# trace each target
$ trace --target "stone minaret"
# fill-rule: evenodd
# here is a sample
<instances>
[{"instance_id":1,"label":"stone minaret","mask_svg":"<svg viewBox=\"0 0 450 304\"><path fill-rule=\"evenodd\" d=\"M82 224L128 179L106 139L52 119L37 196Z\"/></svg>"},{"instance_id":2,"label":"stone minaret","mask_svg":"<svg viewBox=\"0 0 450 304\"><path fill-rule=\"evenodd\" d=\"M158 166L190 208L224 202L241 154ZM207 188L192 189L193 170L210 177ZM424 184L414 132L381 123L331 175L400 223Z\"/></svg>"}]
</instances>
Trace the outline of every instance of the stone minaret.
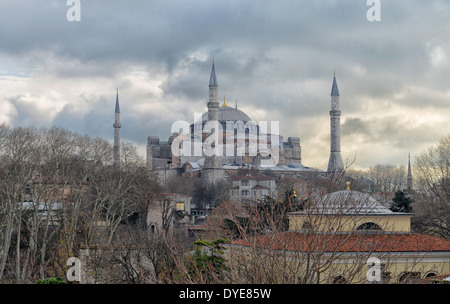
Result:
<instances>
[{"instance_id":1,"label":"stone minaret","mask_svg":"<svg viewBox=\"0 0 450 304\"><path fill-rule=\"evenodd\" d=\"M209 140L213 140L216 148L219 143L218 124L218 113L219 109L218 94L218 87L216 75L215 70L214 59L213 62L210 79L209 86L209 100L207 104L208 110L208 122L212 127L207 137L214 136ZM202 175L204 182L210 184L214 184L224 178L223 166L222 165L221 157L215 154L206 156Z\"/></svg>"},{"instance_id":2,"label":"stone minaret","mask_svg":"<svg viewBox=\"0 0 450 304\"><path fill-rule=\"evenodd\" d=\"M408 167L407 184L407 191L408 193L412 193L413 191L413 183L411 167L410 160L410 154L408 154Z\"/></svg>"},{"instance_id":3,"label":"stone minaret","mask_svg":"<svg viewBox=\"0 0 450 304\"><path fill-rule=\"evenodd\" d=\"M344 169L343 163L341 155L340 144L340 118L341 112L339 106L339 92L337 84L335 74L334 76L331 94L330 128L331 126L330 147L330 155L327 172L330 173L342 172Z\"/></svg>"},{"instance_id":4,"label":"stone minaret","mask_svg":"<svg viewBox=\"0 0 450 304\"><path fill-rule=\"evenodd\" d=\"M116 100L115 111L115 121L113 125L114 129L114 161L114 166L116 169L120 169L120 130L121 126L120 119L120 109L119 105L118 88L117 90Z\"/></svg>"}]
</instances>

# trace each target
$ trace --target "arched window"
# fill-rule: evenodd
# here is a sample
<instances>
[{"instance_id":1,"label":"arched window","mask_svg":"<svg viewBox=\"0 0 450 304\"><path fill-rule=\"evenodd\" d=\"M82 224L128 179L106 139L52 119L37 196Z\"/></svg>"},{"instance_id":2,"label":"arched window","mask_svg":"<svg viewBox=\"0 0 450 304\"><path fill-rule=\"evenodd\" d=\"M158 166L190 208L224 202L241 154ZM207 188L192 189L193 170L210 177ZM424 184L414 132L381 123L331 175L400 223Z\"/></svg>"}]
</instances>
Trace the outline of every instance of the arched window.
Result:
<instances>
[{"instance_id":1,"label":"arched window","mask_svg":"<svg viewBox=\"0 0 450 304\"><path fill-rule=\"evenodd\" d=\"M429 278L434 277L438 275L438 273L434 271L429 271L425 274L424 278Z\"/></svg>"},{"instance_id":2,"label":"arched window","mask_svg":"<svg viewBox=\"0 0 450 304\"><path fill-rule=\"evenodd\" d=\"M334 277L332 281L333 284L342 284L346 283L346 280L344 276L340 275L339 275L335 277Z\"/></svg>"},{"instance_id":3,"label":"arched window","mask_svg":"<svg viewBox=\"0 0 450 304\"><path fill-rule=\"evenodd\" d=\"M355 229L358 231L381 231L382 229L378 224L371 222L367 222L360 225Z\"/></svg>"},{"instance_id":4,"label":"arched window","mask_svg":"<svg viewBox=\"0 0 450 304\"><path fill-rule=\"evenodd\" d=\"M420 272L403 272L399 277L398 282L401 283L412 283L414 284L419 282L420 278Z\"/></svg>"}]
</instances>

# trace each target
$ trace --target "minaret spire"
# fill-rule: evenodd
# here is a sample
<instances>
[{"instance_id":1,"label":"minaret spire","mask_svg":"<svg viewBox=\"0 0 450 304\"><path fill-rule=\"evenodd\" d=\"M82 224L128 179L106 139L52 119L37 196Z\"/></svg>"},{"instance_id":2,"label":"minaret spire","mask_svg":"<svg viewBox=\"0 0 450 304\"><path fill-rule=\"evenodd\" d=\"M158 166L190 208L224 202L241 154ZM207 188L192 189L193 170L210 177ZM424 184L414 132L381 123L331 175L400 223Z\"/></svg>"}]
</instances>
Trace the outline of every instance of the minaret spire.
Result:
<instances>
[{"instance_id":1,"label":"minaret spire","mask_svg":"<svg viewBox=\"0 0 450 304\"><path fill-rule=\"evenodd\" d=\"M115 113L120 113L119 99L118 96L118 87L117 89L116 98Z\"/></svg>"},{"instance_id":2,"label":"minaret spire","mask_svg":"<svg viewBox=\"0 0 450 304\"><path fill-rule=\"evenodd\" d=\"M412 173L410 161L410 153L408 153L408 167L407 184L407 192L410 193L413 191L413 184Z\"/></svg>"},{"instance_id":3,"label":"minaret spire","mask_svg":"<svg viewBox=\"0 0 450 304\"><path fill-rule=\"evenodd\" d=\"M336 75L334 71L334 75L332 87L331 96L339 96L339 92L336 80Z\"/></svg>"},{"instance_id":4,"label":"minaret spire","mask_svg":"<svg viewBox=\"0 0 450 304\"><path fill-rule=\"evenodd\" d=\"M215 71L215 67L214 60L213 58L212 70L211 68L211 74L210 78L209 87L218 87L217 79Z\"/></svg>"},{"instance_id":5,"label":"minaret spire","mask_svg":"<svg viewBox=\"0 0 450 304\"><path fill-rule=\"evenodd\" d=\"M114 160L114 166L116 169L120 169L120 130L121 126L120 119L120 108L119 103L118 88L116 94L115 115L115 121L113 125L114 131L114 153L113 158L114 156L113 162Z\"/></svg>"},{"instance_id":6,"label":"minaret spire","mask_svg":"<svg viewBox=\"0 0 450 304\"><path fill-rule=\"evenodd\" d=\"M340 146L340 118L341 112L339 106L339 92L335 72L334 74L332 87L331 94L331 100L330 123L330 132L331 130L330 139L330 155L327 172L330 173L343 172L344 168L341 155Z\"/></svg>"},{"instance_id":7,"label":"minaret spire","mask_svg":"<svg viewBox=\"0 0 450 304\"><path fill-rule=\"evenodd\" d=\"M218 115L219 109L217 76L216 78L214 59L213 60L209 85L209 100L207 104L208 110L208 120L204 128L209 134L205 141L209 153L206 155L202 175L203 180L208 184L215 184L224 179L224 175L220 152L221 145L219 138L219 119Z\"/></svg>"}]
</instances>

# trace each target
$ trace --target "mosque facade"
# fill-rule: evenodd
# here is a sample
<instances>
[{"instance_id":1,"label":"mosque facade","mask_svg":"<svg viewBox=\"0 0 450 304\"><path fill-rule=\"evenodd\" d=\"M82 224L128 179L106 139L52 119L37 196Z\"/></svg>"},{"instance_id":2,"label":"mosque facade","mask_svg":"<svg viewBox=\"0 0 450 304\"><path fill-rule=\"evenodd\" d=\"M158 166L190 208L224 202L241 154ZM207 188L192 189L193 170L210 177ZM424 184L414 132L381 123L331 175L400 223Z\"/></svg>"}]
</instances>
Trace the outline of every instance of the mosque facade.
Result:
<instances>
[{"instance_id":1,"label":"mosque facade","mask_svg":"<svg viewBox=\"0 0 450 304\"><path fill-rule=\"evenodd\" d=\"M302 150L300 137L288 137L286 141L279 132L273 132L278 126L268 122L264 125L258 124L246 113L239 109L237 103L233 106L227 105L225 98L221 106L218 100L218 82L213 61L210 75L209 90L208 111L190 125L185 135L176 133L170 135L167 140L160 140L159 136L148 136L147 147L147 167L151 170L161 171L174 170L178 174L196 171L207 181L213 182L231 176L232 171L243 167L283 174L312 172L324 174L343 170L342 159L340 153L340 126L339 93L337 87L336 76L333 80L331 96L331 109L330 113L331 131L330 159L327 171L315 169L302 164ZM211 155L203 148L208 144L215 153ZM174 148L178 151L174 154Z\"/></svg>"}]
</instances>

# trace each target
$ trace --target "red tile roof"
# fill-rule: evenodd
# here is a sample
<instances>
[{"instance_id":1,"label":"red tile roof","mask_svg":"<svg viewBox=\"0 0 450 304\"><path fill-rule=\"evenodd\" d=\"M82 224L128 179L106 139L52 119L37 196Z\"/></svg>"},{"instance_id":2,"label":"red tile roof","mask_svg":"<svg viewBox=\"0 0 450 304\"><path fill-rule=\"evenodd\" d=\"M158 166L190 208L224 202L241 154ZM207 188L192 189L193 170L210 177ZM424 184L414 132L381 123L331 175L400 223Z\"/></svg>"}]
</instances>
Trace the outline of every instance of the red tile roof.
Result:
<instances>
[{"instance_id":1,"label":"red tile roof","mask_svg":"<svg viewBox=\"0 0 450 304\"><path fill-rule=\"evenodd\" d=\"M433 276L421 279L420 282L422 284L437 284L441 283L441 284L445 283L446 284L450 284L450 274L443 274L445 275Z\"/></svg>"},{"instance_id":2,"label":"red tile roof","mask_svg":"<svg viewBox=\"0 0 450 304\"><path fill-rule=\"evenodd\" d=\"M254 246L276 250L305 251L334 252L429 252L450 251L450 240L446 240L436 237L412 233L384 234L361 233L347 234L308 234L300 232L289 231L243 240L234 241L233 245Z\"/></svg>"}]
</instances>

